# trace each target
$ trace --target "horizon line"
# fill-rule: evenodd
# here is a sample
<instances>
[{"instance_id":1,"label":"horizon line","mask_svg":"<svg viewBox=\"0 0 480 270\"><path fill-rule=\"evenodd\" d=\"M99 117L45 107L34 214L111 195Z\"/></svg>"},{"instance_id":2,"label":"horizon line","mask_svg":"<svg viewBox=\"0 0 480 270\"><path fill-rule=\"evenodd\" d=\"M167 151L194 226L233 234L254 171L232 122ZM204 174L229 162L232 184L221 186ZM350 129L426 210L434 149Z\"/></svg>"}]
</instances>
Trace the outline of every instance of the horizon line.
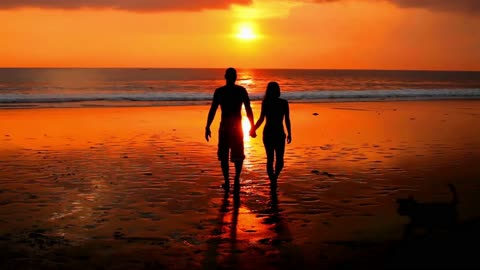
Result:
<instances>
[{"instance_id":1,"label":"horizon line","mask_svg":"<svg viewBox=\"0 0 480 270\"><path fill-rule=\"evenodd\" d=\"M413 71L422 72L480 72L480 69L476 70L446 69L391 69L369 68L255 68L233 67L239 70L306 70L329 71L408 71L415 72ZM58 67L51 67L47 66L43 67L0 67L0 69L140 69L144 70L155 69L200 69L223 70L229 67L138 67L134 66L130 67L111 67L107 66L99 67Z\"/></svg>"}]
</instances>

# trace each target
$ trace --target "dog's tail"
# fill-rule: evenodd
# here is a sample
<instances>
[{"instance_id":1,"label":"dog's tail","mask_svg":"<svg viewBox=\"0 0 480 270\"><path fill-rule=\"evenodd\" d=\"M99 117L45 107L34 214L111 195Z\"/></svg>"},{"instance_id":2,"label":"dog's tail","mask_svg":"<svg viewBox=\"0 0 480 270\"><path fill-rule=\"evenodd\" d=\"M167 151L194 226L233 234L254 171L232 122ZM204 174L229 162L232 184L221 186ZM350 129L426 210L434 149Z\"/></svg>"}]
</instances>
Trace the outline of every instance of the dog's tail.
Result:
<instances>
[{"instance_id":1,"label":"dog's tail","mask_svg":"<svg viewBox=\"0 0 480 270\"><path fill-rule=\"evenodd\" d=\"M448 186L453 195L452 205L453 204L458 204L458 197L455 186L453 184L449 183Z\"/></svg>"}]
</instances>

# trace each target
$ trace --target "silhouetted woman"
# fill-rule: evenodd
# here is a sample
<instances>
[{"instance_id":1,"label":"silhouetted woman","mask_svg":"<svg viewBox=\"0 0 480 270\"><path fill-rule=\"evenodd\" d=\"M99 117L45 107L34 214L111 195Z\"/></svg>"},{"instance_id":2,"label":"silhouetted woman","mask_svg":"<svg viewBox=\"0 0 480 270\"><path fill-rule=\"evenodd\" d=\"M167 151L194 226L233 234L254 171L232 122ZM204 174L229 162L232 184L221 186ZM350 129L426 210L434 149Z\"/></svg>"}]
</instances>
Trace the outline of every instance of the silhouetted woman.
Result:
<instances>
[{"instance_id":1,"label":"silhouetted woman","mask_svg":"<svg viewBox=\"0 0 480 270\"><path fill-rule=\"evenodd\" d=\"M289 114L289 105L287 100L280 98L280 85L276 82L270 82L268 84L261 108L261 113L260 117L255 125L255 130L261 126L266 117L266 123L263 132L263 142L265 147L267 158L267 173L271 181L271 184L276 187L277 179L284 166L285 140L289 143L291 142L291 126ZM284 118L287 131L287 136L285 133L283 122ZM273 166L274 160L275 158L275 171Z\"/></svg>"}]
</instances>

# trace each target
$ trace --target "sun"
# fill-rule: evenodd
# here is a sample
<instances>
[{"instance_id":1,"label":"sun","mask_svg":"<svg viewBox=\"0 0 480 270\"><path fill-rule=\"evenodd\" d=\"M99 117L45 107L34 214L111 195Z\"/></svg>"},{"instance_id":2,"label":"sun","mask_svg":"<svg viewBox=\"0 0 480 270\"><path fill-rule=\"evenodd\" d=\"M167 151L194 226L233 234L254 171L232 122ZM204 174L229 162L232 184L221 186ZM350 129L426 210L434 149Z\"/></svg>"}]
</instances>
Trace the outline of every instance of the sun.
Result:
<instances>
[{"instance_id":1,"label":"sun","mask_svg":"<svg viewBox=\"0 0 480 270\"><path fill-rule=\"evenodd\" d=\"M252 28L244 26L240 28L238 33L237 34L237 38L244 40L250 40L255 39L256 36Z\"/></svg>"},{"instance_id":2,"label":"sun","mask_svg":"<svg viewBox=\"0 0 480 270\"><path fill-rule=\"evenodd\" d=\"M250 41L258 38L258 35L255 30L255 25L251 23L242 23L237 25L236 33L235 37L241 40Z\"/></svg>"}]
</instances>

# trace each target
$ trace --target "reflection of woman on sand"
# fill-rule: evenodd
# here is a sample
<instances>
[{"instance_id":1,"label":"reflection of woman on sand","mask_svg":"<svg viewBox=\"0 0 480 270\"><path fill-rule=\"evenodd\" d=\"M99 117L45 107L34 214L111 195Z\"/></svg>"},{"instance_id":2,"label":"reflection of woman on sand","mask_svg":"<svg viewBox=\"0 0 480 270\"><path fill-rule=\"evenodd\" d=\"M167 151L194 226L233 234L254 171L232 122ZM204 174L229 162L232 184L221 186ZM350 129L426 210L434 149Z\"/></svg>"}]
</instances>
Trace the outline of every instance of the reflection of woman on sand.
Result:
<instances>
[{"instance_id":1,"label":"reflection of woman on sand","mask_svg":"<svg viewBox=\"0 0 480 270\"><path fill-rule=\"evenodd\" d=\"M291 126L290 122L288 101L280 98L280 85L276 82L270 82L267 87L264 99L263 98L261 109L261 114L253 130L259 129L266 117L266 123L263 132L263 142L265 147L267 158L267 172L272 185L276 186L277 179L284 165L285 138L289 144L292 140L291 135ZM283 123L284 118L287 130L287 137L285 134ZM273 165L274 159L275 157L275 171Z\"/></svg>"}]
</instances>

